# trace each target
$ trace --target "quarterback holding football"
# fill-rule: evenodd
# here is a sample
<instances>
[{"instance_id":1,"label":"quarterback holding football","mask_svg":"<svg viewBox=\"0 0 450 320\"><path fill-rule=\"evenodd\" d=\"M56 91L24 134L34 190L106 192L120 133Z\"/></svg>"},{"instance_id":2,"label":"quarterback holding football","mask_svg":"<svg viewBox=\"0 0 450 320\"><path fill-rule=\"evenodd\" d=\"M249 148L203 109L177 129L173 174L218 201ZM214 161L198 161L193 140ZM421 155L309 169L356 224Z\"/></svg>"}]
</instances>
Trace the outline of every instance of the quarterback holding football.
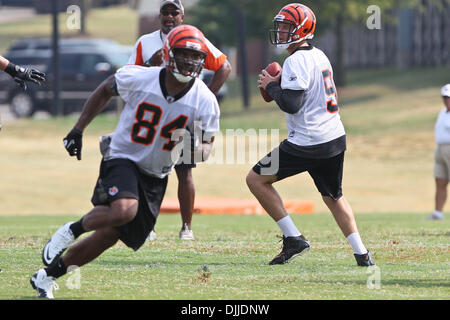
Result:
<instances>
[{"instance_id":1,"label":"quarterback holding football","mask_svg":"<svg viewBox=\"0 0 450 320\"><path fill-rule=\"evenodd\" d=\"M369 266L374 264L371 254L365 247L358 232L352 209L342 193L342 182L344 155L346 148L346 134L340 118L336 89L333 79L333 69L326 55L307 41L314 37L316 18L312 10L306 6L298 3L292 3L283 7L273 20L274 29L270 31L270 40L273 45L287 50L289 55L283 64L282 71L272 76L266 69L259 74L258 87L267 93L285 113L289 135L280 145L254 166L247 176L247 183L251 191L271 217L275 220L283 234L283 249L269 264L284 264L294 257L310 250L310 243L299 231L286 211L281 198L273 186L276 182L306 171L312 178L325 203L333 215L338 225L354 251L354 256L359 266Z\"/></svg>"}]
</instances>

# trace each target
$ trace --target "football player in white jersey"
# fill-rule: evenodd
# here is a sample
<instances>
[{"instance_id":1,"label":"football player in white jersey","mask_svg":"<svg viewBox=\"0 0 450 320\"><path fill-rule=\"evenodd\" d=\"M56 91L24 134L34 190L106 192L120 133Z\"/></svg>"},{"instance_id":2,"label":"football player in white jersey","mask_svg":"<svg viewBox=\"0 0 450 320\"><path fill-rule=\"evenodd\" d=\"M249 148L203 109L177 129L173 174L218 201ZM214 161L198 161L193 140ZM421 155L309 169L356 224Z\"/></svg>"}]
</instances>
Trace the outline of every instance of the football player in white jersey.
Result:
<instances>
[{"instance_id":1,"label":"football player in white jersey","mask_svg":"<svg viewBox=\"0 0 450 320\"><path fill-rule=\"evenodd\" d=\"M323 52L309 44L308 40L313 38L316 22L315 14L303 4L294 3L284 6L274 18L274 29L270 31L271 43L287 50L289 57L285 60L281 74L272 77L264 69L259 77L258 87L264 89L276 102L281 110L285 112L289 135L280 145L254 166L247 176L247 183L251 191L271 217L275 220L283 233L283 249L269 264L284 264L292 258L309 250L311 244L299 231L286 211L281 198L274 188L273 183L305 171L309 173L322 197L354 251L355 258L358 266L369 266L374 264L371 254L362 243L351 207L342 194L342 179L344 155L346 148L346 139L344 127L340 119L336 90L333 79L333 72L330 62Z\"/></svg>"},{"instance_id":2,"label":"football player in white jersey","mask_svg":"<svg viewBox=\"0 0 450 320\"><path fill-rule=\"evenodd\" d=\"M142 65L159 66L163 63L163 42L168 33L175 27L183 23L184 17L184 8L180 0L164 0L160 2L160 14L159 16L161 28L149 34L146 34L140 37L135 44L133 52L129 59L128 64ZM185 240L194 240L194 235L191 226L194 206L195 194L195 188L191 169L196 167L196 163L180 163L175 166L178 182L178 196L182 221L182 227L179 234L180 239ZM204 68L215 72L208 87L216 95L227 79L231 71L231 66L227 59L227 56L220 51L209 41L205 38L208 51L205 60ZM156 240L156 233L153 229L149 236L149 240Z\"/></svg>"},{"instance_id":3,"label":"football player in white jersey","mask_svg":"<svg viewBox=\"0 0 450 320\"><path fill-rule=\"evenodd\" d=\"M64 140L65 147L71 156L76 156L80 161L82 148L82 132L107 103L112 96L119 95L126 102L110 144L101 162L99 178L92 197L93 209L78 221L65 224L56 232L45 246L42 253L42 259L47 268L40 269L32 277L30 281L40 297L53 298L52 290L56 279L67 272L67 267L74 265L80 267L93 260L120 240L134 250L139 250L156 222L167 184L167 176L177 161L181 152L178 146L180 135L174 136L184 129L201 132L198 148L195 156L205 160L208 156L212 147L214 133L219 130L219 120L220 112L216 97L197 76L201 71L207 51L204 36L197 28L187 25L181 25L170 32L164 45L165 67L144 67L132 65L124 66L100 85L88 99L79 118L74 127ZM91 231L95 231L82 240L75 242L80 235ZM66 254L61 256L68 247Z\"/></svg>"}]
</instances>

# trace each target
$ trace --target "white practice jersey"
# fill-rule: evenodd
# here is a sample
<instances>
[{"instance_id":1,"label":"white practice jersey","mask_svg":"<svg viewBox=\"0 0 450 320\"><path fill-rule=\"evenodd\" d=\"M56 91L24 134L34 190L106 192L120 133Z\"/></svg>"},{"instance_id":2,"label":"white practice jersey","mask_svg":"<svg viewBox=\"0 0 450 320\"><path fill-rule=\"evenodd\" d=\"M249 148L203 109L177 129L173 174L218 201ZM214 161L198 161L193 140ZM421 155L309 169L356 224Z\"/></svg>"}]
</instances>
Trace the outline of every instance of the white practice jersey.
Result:
<instances>
[{"instance_id":1,"label":"white practice jersey","mask_svg":"<svg viewBox=\"0 0 450 320\"><path fill-rule=\"evenodd\" d=\"M286 114L287 123L289 134L288 141L299 146L310 146L325 143L333 140L345 135L345 130L340 118L337 100L337 95L333 77L333 72L331 64L325 54L320 50L311 46L307 46L299 49L287 58L283 65L281 88L295 90L305 90L302 107L298 113L294 114Z\"/></svg>"},{"instance_id":2,"label":"white practice jersey","mask_svg":"<svg viewBox=\"0 0 450 320\"><path fill-rule=\"evenodd\" d=\"M125 158L135 162L143 173L160 178L164 177L169 173L179 157L180 148L175 148L176 142L172 140L172 134L175 130L185 128L194 133L194 125L208 136L213 136L219 129L219 121L220 113L218 103L214 95L201 80L195 79L187 89L173 97L169 96L165 87L162 75L166 72L166 68L156 67L144 67L133 65L126 65L117 71L115 78L119 95L126 103L121 114L119 122L112 136L112 140L108 150L105 155L105 160L116 158Z\"/></svg>"},{"instance_id":3,"label":"white practice jersey","mask_svg":"<svg viewBox=\"0 0 450 320\"><path fill-rule=\"evenodd\" d=\"M138 39L135 45L132 53L128 61L128 64L132 64L141 65L146 61L152 57L154 53L162 48L166 35L158 30L149 34L145 34Z\"/></svg>"},{"instance_id":4,"label":"white practice jersey","mask_svg":"<svg viewBox=\"0 0 450 320\"><path fill-rule=\"evenodd\" d=\"M159 50L163 48L164 40L165 42L166 35L159 30L152 33L141 36L137 41L135 45L132 53L128 61L128 64L142 65L148 60ZM225 54L224 54L212 44L209 40L205 38L206 45L208 49L208 52L205 61L204 68L215 72L220 69L223 64L227 58Z\"/></svg>"}]
</instances>

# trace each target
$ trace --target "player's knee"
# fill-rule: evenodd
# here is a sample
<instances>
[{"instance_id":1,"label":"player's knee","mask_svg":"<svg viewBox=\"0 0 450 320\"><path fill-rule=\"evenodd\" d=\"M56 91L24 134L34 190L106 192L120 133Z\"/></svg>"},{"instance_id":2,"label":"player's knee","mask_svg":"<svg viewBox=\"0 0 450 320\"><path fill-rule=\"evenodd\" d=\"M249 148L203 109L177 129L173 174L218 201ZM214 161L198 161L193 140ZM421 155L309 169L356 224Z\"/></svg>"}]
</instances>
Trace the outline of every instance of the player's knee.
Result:
<instances>
[{"instance_id":1,"label":"player's knee","mask_svg":"<svg viewBox=\"0 0 450 320\"><path fill-rule=\"evenodd\" d=\"M121 199L114 201L111 205L111 217L113 221L113 225L117 226L125 224L133 220L137 213L138 207L138 201L135 199Z\"/></svg>"},{"instance_id":2,"label":"player's knee","mask_svg":"<svg viewBox=\"0 0 450 320\"><path fill-rule=\"evenodd\" d=\"M255 172L251 171L247 174L246 179L247 186L248 186L250 190L254 189L259 183L258 175Z\"/></svg>"}]
</instances>

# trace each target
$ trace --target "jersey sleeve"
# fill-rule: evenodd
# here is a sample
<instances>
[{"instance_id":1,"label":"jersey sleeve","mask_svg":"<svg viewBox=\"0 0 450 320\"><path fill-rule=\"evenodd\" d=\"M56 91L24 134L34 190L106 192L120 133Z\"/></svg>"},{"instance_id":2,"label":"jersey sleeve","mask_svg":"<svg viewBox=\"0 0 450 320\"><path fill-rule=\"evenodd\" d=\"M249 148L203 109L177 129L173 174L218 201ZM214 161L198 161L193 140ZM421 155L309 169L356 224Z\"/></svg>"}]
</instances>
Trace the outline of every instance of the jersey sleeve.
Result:
<instances>
[{"instance_id":1,"label":"jersey sleeve","mask_svg":"<svg viewBox=\"0 0 450 320\"><path fill-rule=\"evenodd\" d=\"M227 56L224 54L218 49L207 39L205 39L208 50L208 53L206 57L205 62L204 68L215 72L219 70L227 59Z\"/></svg>"},{"instance_id":2,"label":"jersey sleeve","mask_svg":"<svg viewBox=\"0 0 450 320\"><path fill-rule=\"evenodd\" d=\"M148 68L138 66L134 65L125 65L116 72L115 77L117 88L118 93L125 102L128 102L133 92L141 89L141 88L145 82L145 73Z\"/></svg>"},{"instance_id":3,"label":"jersey sleeve","mask_svg":"<svg viewBox=\"0 0 450 320\"><path fill-rule=\"evenodd\" d=\"M142 52L142 44L141 37L136 43L133 49L133 51L129 58L128 63L128 64L135 65L143 65L144 62Z\"/></svg>"},{"instance_id":4,"label":"jersey sleeve","mask_svg":"<svg viewBox=\"0 0 450 320\"><path fill-rule=\"evenodd\" d=\"M196 117L194 124L195 128L194 133L198 130L203 133L202 141L210 141L211 139L220 128L219 122L220 116L220 111L219 106L217 100L212 93L206 96L202 99L202 103L199 108Z\"/></svg>"},{"instance_id":5,"label":"jersey sleeve","mask_svg":"<svg viewBox=\"0 0 450 320\"><path fill-rule=\"evenodd\" d=\"M291 56L284 61L281 82L281 89L300 90L305 90L309 88L310 80L310 73L305 62L304 62L303 58L297 58L297 56Z\"/></svg>"}]
</instances>

